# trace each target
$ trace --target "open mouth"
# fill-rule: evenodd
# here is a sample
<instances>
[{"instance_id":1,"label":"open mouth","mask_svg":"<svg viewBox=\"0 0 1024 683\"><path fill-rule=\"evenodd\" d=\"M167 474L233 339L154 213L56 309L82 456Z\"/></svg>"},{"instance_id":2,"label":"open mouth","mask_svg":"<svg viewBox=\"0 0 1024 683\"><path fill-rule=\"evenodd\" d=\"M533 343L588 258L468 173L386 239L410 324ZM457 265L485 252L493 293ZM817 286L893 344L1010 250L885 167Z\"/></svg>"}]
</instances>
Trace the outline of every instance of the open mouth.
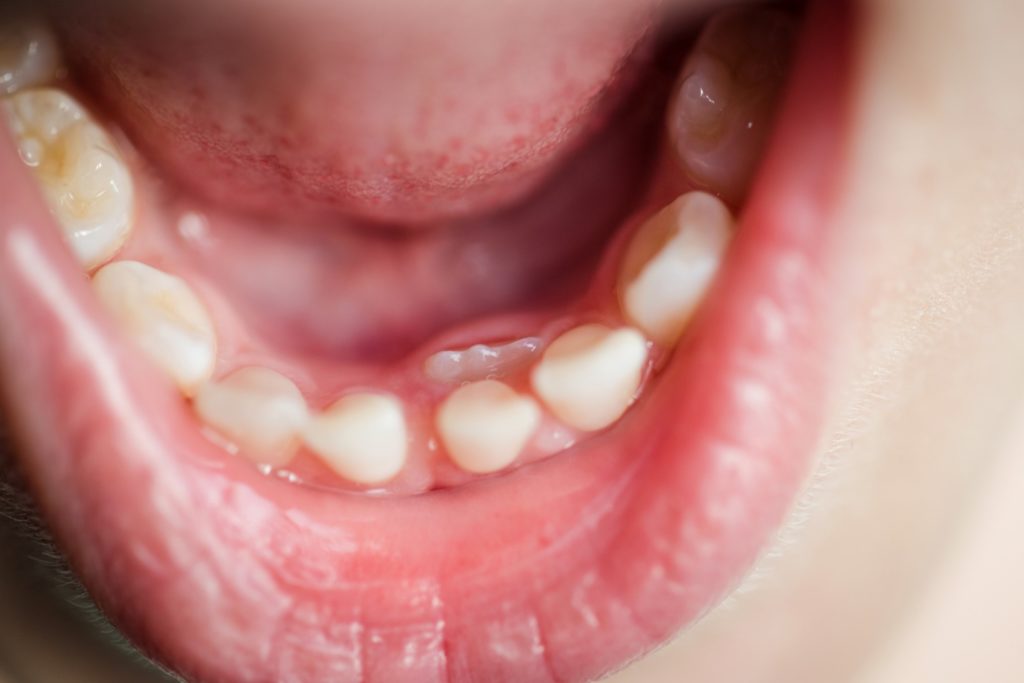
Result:
<instances>
[{"instance_id":1,"label":"open mouth","mask_svg":"<svg viewBox=\"0 0 1024 683\"><path fill-rule=\"evenodd\" d=\"M0 54L8 129L0 149L0 368L5 404L27 478L78 573L113 619L143 650L198 681L591 680L647 652L710 609L744 575L783 518L810 465L828 381L823 372L832 343L824 311L833 283L822 265L839 171L852 22L846 3L731 7L678 27L671 16L638 24L625 51L613 51L596 86L582 77L549 111L526 107L497 126L463 124L460 145L442 136L440 157L423 138L380 141L347 133L296 140L311 125L301 111L210 97L201 79L162 72L148 61L163 48L137 49L146 32L110 34L108 27L26 25Z\"/></svg>"}]
</instances>

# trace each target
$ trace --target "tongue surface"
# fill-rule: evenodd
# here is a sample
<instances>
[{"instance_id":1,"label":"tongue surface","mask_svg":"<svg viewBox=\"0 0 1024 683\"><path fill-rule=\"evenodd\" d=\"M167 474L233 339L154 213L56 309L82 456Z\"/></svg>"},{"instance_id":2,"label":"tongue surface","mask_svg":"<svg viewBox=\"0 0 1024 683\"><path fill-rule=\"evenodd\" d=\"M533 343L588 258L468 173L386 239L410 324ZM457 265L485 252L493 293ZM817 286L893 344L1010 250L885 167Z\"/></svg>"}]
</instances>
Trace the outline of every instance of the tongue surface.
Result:
<instances>
[{"instance_id":1,"label":"tongue surface","mask_svg":"<svg viewBox=\"0 0 1024 683\"><path fill-rule=\"evenodd\" d=\"M174 3L116 3L106 14L62 9L72 59L138 143L193 188L230 205L287 216L302 212L352 215L382 221L417 223L493 208L527 192L554 161L599 122L611 97L601 97L630 74L629 57L646 34L651 3L595 3L575 0L557 3L441 3L404 3L400 13L391 3L289 3L287 12L267 1L209 10L195 2L187 12Z\"/></svg>"}]
</instances>

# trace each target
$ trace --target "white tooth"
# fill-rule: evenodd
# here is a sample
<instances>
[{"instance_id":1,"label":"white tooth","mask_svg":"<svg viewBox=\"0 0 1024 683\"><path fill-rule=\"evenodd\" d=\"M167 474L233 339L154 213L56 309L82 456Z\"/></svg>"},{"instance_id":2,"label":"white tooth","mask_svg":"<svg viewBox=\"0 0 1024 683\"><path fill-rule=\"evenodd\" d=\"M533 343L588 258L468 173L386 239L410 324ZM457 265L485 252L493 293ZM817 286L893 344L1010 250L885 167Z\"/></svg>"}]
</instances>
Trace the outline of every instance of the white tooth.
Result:
<instances>
[{"instance_id":1,"label":"white tooth","mask_svg":"<svg viewBox=\"0 0 1024 683\"><path fill-rule=\"evenodd\" d=\"M627 327L613 329L597 323L573 328L552 342L531 374L532 387L546 407L565 423L580 430L593 431L605 428L616 421L632 403L640 384L648 355L647 341L638 330Z\"/></svg>"},{"instance_id":2,"label":"white tooth","mask_svg":"<svg viewBox=\"0 0 1024 683\"><path fill-rule=\"evenodd\" d=\"M59 65L59 56L55 38L51 30L40 21L32 19L0 19L0 93L10 94L25 88L40 85L52 80L56 77Z\"/></svg>"},{"instance_id":3,"label":"white tooth","mask_svg":"<svg viewBox=\"0 0 1024 683\"><path fill-rule=\"evenodd\" d=\"M309 417L307 405L300 391L291 380L270 369L252 366L240 369L220 381L206 383L199 390L194 399L194 409L201 419L239 447L242 455L259 464L282 467L290 461L297 447L300 432L306 427Z\"/></svg>"},{"instance_id":4,"label":"white tooth","mask_svg":"<svg viewBox=\"0 0 1024 683\"><path fill-rule=\"evenodd\" d=\"M32 168L50 208L59 223L72 250L86 269L90 270L110 259L126 240L131 230L134 210L134 189L130 171L111 139L76 100L66 93L52 88L19 91L5 102L11 128L19 144L23 161Z\"/></svg>"},{"instance_id":5,"label":"white tooth","mask_svg":"<svg viewBox=\"0 0 1024 683\"><path fill-rule=\"evenodd\" d=\"M438 432L452 460L461 468L470 472L484 474L498 471L512 464L537 428L540 420L540 410L534 399L519 394L503 383L493 380L485 380L465 385L451 393L440 406L436 418Z\"/></svg>"},{"instance_id":6,"label":"white tooth","mask_svg":"<svg viewBox=\"0 0 1024 683\"><path fill-rule=\"evenodd\" d=\"M702 192L692 192L684 195L647 221L633 237L624 262L620 289L621 303L624 317L657 343L669 348L675 344L715 275L728 245L733 229L733 220L729 210L719 199Z\"/></svg>"},{"instance_id":7,"label":"white tooth","mask_svg":"<svg viewBox=\"0 0 1024 683\"><path fill-rule=\"evenodd\" d=\"M401 403L395 397L377 394L364 393L350 395L340 399L324 412L313 417L302 434L305 444L339 475L357 483L369 485L383 483L395 477L405 465L408 445L406 424Z\"/></svg>"},{"instance_id":8,"label":"white tooth","mask_svg":"<svg viewBox=\"0 0 1024 683\"><path fill-rule=\"evenodd\" d=\"M534 337L527 337L503 344L493 345L477 344L462 350L447 350L436 353L427 358L424 364L424 372L434 380L450 383L459 383L489 378L502 377L526 366L538 352L541 346L541 340Z\"/></svg>"},{"instance_id":9,"label":"white tooth","mask_svg":"<svg viewBox=\"0 0 1024 683\"><path fill-rule=\"evenodd\" d=\"M216 358L217 340L214 326L206 309L185 281L142 263L131 261L118 261L108 264L95 274L92 281L97 298L116 320L127 336L134 340L153 362L163 369L187 396L212 375Z\"/></svg>"}]
</instances>

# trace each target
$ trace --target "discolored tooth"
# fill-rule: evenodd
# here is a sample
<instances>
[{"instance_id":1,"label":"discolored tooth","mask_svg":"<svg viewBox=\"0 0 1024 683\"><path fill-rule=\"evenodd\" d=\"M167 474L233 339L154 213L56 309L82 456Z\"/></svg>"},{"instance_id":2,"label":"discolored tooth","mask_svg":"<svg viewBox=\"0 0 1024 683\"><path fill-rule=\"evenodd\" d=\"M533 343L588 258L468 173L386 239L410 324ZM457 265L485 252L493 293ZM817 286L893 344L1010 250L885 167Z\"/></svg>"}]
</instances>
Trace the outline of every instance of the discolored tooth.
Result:
<instances>
[{"instance_id":1,"label":"discolored tooth","mask_svg":"<svg viewBox=\"0 0 1024 683\"><path fill-rule=\"evenodd\" d=\"M51 87L20 91L3 102L24 163L32 169L51 211L57 220L71 249L86 269L90 270L110 259L123 244L131 231L134 214L134 189L130 171L110 137L79 103L67 93Z\"/></svg>"},{"instance_id":2,"label":"discolored tooth","mask_svg":"<svg viewBox=\"0 0 1024 683\"><path fill-rule=\"evenodd\" d=\"M667 126L678 160L693 182L735 204L744 198L767 139L778 100L787 75L796 33L797 19L792 11L777 7L726 8L708 21L684 66L668 111Z\"/></svg>"},{"instance_id":3,"label":"discolored tooth","mask_svg":"<svg viewBox=\"0 0 1024 683\"><path fill-rule=\"evenodd\" d=\"M302 433L304 442L326 464L339 475L359 484L381 484L395 477L405 465L408 446L406 423L401 403L392 396L361 392L341 398L325 411L313 417Z\"/></svg>"},{"instance_id":4,"label":"discolored tooth","mask_svg":"<svg viewBox=\"0 0 1024 683\"><path fill-rule=\"evenodd\" d=\"M532 388L547 408L569 426L586 431L603 429L616 421L632 403L639 388L648 357L648 342L638 330L628 327L613 329L597 323L573 328L553 341L531 373Z\"/></svg>"},{"instance_id":5,"label":"discolored tooth","mask_svg":"<svg viewBox=\"0 0 1024 683\"><path fill-rule=\"evenodd\" d=\"M194 408L201 420L239 447L244 456L259 464L282 466L290 461L297 447L300 432L306 427L309 417L307 405L300 391L293 382L279 373L267 368L251 366L238 370L219 381L206 383L198 391L194 400Z\"/></svg>"},{"instance_id":6,"label":"discolored tooth","mask_svg":"<svg viewBox=\"0 0 1024 683\"><path fill-rule=\"evenodd\" d=\"M187 396L212 375L216 358L217 338L213 324L206 309L185 281L142 263L131 261L116 261L102 268L94 275L92 282L98 300L116 320L124 333L136 343L154 363L163 369Z\"/></svg>"},{"instance_id":7,"label":"discolored tooth","mask_svg":"<svg viewBox=\"0 0 1024 683\"><path fill-rule=\"evenodd\" d=\"M703 297L718 269L733 233L733 220L729 210L722 201L706 193L692 192L684 195L647 221L632 238L621 269L619 287L620 304L625 318L656 343L666 347L674 345Z\"/></svg>"},{"instance_id":8,"label":"discolored tooth","mask_svg":"<svg viewBox=\"0 0 1024 683\"><path fill-rule=\"evenodd\" d=\"M56 39L52 31L41 21L37 19L19 17L7 18L0 17L0 93L11 94L28 87L41 85L51 81L57 76L60 62Z\"/></svg>"},{"instance_id":9,"label":"discolored tooth","mask_svg":"<svg viewBox=\"0 0 1024 683\"><path fill-rule=\"evenodd\" d=\"M484 380L465 385L451 393L440 406L436 418L436 427L450 457L460 468L473 473L486 474L501 470L513 463L536 430L540 420L540 409L532 398L519 394L507 385L495 380Z\"/></svg>"}]
</instances>

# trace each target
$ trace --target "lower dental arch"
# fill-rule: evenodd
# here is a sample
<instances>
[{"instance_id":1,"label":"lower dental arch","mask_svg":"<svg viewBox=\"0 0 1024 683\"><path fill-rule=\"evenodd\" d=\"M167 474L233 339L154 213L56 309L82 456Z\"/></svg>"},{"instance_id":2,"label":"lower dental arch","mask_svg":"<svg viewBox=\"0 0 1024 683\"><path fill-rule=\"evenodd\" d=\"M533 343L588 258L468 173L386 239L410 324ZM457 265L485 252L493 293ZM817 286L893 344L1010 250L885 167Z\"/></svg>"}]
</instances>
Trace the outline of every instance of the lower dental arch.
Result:
<instances>
[{"instance_id":1,"label":"lower dental arch","mask_svg":"<svg viewBox=\"0 0 1024 683\"><path fill-rule=\"evenodd\" d=\"M219 369L217 324L202 296L182 276L117 256L139 227L136 190L132 170L122 151L127 144L109 132L61 82L57 41L42 22L23 22L0 35L12 48L11 63L0 63L1 102L22 160L32 173L71 251L91 278L96 297L122 331L178 388L200 421L233 451L269 472L287 473L297 457L307 455L352 487L367 490L386 489L416 457L441 457L466 475L488 475L559 452L591 434L614 426L635 402L679 340L719 268L736 226L731 210L716 194L737 201L749 179L753 159L737 160L737 138L771 113L767 104L781 83L776 76L743 83L729 68L757 56L722 53L723 34L745 28L733 15L710 21L686 63L668 114L668 143L689 186L708 189L687 191L640 224L615 259L615 294L611 313L596 311L553 320L527 337L483 340L463 347L423 349L419 371L422 380L445 389L443 397L428 407L424 420L397 393L374 386L356 386L313 408L294 380L272 368L255 365Z\"/></svg>"}]
</instances>

